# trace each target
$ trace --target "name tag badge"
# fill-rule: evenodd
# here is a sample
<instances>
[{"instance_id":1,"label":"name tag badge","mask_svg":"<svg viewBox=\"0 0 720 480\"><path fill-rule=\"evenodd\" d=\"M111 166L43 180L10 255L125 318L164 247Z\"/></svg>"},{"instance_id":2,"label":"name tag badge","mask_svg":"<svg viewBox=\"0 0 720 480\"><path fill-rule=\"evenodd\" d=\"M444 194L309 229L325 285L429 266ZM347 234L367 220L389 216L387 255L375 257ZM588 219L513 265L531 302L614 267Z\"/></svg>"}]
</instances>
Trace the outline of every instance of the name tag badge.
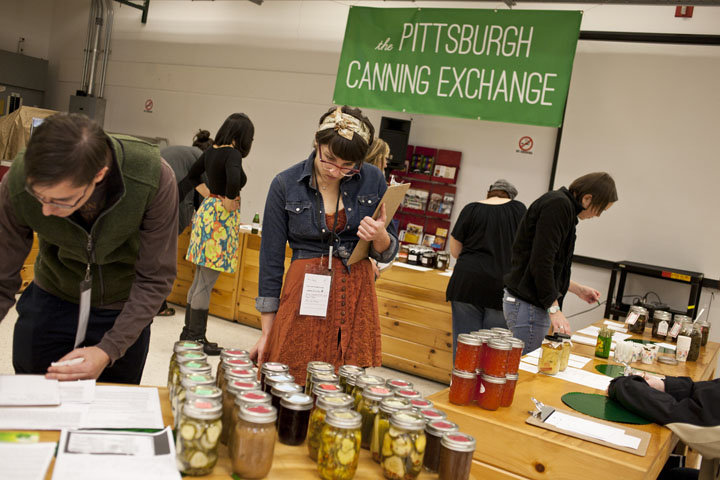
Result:
<instances>
[{"instance_id":1,"label":"name tag badge","mask_svg":"<svg viewBox=\"0 0 720 480\"><path fill-rule=\"evenodd\" d=\"M300 308L300 315L322 317L326 317L329 300L332 276L327 274L306 273L304 278L301 303Z\"/></svg>"},{"instance_id":2,"label":"name tag badge","mask_svg":"<svg viewBox=\"0 0 720 480\"><path fill-rule=\"evenodd\" d=\"M76 348L85 341L91 305L92 281L91 276L87 275L85 279L80 282L80 299L78 319L78 324L74 348Z\"/></svg>"}]
</instances>

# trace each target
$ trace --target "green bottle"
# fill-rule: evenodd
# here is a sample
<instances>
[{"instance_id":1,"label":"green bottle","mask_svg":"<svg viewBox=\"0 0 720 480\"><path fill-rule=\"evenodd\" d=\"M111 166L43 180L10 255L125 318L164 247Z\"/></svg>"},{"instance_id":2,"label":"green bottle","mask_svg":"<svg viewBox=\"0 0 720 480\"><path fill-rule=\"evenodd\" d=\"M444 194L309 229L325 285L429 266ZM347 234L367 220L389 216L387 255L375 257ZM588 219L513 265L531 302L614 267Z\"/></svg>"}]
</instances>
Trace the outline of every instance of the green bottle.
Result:
<instances>
[{"instance_id":1,"label":"green bottle","mask_svg":"<svg viewBox=\"0 0 720 480\"><path fill-rule=\"evenodd\" d=\"M613 332L606 327L602 327L599 332L596 345L595 352L595 356L597 357L606 359L609 358L611 347Z\"/></svg>"},{"instance_id":2,"label":"green bottle","mask_svg":"<svg viewBox=\"0 0 720 480\"><path fill-rule=\"evenodd\" d=\"M256 212L253 218L251 232L253 234L257 234L259 233L260 225L260 219L259 214L260 213Z\"/></svg>"}]
</instances>

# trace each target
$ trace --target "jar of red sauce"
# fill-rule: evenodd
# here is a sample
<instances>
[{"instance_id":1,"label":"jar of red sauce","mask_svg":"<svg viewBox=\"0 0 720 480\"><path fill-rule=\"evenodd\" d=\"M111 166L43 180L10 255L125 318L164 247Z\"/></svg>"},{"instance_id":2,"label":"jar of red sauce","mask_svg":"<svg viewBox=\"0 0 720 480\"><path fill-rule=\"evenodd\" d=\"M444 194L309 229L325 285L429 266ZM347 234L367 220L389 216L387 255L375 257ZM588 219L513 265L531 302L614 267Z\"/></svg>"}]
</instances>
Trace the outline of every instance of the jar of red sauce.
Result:
<instances>
[{"instance_id":1,"label":"jar of red sauce","mask_svg":"<svg viewBox=\"0 0 720 480\"><path fill-rule=\"evenodd\" d=\"M454 368L459 370L471 372L480 367L479 366L481 349L483 344L481 338L468 334L459 334L457 340L457 348L455 356Z\"/></svg>"},{"instance_id":2,"label":"jar of red sauce","mask_svg":"<svg viewBox=\"0 0 720 480\"><path fill-rule=\"evenodd\" d=\"M519 375L517 374L506 374L506 381L505 385L503 389L503 393L501 401L500 406L505 407L511 406L514 396L516 386Z\"/></svg>"},{"instance_id":3,"label":"jar of red sauce","mask_svg":"<svg viewBox=\"0 0 720 480\"><path fill-rule=\"evenodd\" d=\"M509 341L511 345L511 349L508 356L508 363L507 372L511 374L517 374L523 351L524 347L524 343L522 340L515 338L511 338L507 341Z\"/></svg>"},{"instance_id":4,"label":"jar of red sauce","mask_svg":"<svg viewBox=\"0 0 720 480\"><path fill-rule=\"evenodd\" d=\"M509 354L512 349L510 342L499 339L493 339L488 342L487 346L484 350L484 362L482 366L483 373L489 375L497 377L504 377L508 372L508 360Z\"/></svg>"},{"instance_id":5,"label":"jar of red sauce","mask_svg":"<svg viewBox=\"0 0 720 480\"><path fill-rule=\"evenodd\" d=\"M461 405L468 405L472 401L475 389L476 375L475 373L453 369L449 395L449 401L454 404Z\"/></svg>"},{"instance_id":6,"label":"jar of red sauce","mask_svg":"<svg viewBox=\"0 0 720 480\"><path fill-rule=\"evenodd\" d=\"M481 381L480 394L478 401L478 405L482 408L488 410L497 410L501 405L503 394L503 390L506 383L506 377L497 377L486 374L482 374L480 381Z\"/></svg>"}]
</instances>

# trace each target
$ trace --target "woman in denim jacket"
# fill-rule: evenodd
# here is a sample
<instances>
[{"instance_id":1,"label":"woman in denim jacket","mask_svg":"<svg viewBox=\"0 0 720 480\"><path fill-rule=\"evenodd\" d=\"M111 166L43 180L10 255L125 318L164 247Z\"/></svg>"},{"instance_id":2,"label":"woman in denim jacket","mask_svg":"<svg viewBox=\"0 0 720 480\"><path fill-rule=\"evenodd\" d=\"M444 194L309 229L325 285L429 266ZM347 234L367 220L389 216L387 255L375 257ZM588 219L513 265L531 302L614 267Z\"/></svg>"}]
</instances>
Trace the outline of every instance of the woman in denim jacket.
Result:
<instances>
[{"instance_id":1,"label":"woman in denim jacket","mask_svg":"<svg viewBox=\"0 0 720 480\"><path fill-rule=\"evenodd\" d=\"M398 242L394 226L385 227L386 213L383 205L376 221L372 216L387 188L385 178L378 168L363 162L374 135L374 128L360 110L345 106L331 109L322 116L315 137L315 149L308 158L277 175L272 182L266 201L260 254L259 293L255 306L261 314L262 335L251 351L251 358L259 360L286 363L300 384L309 361L323 361L336 365L380 366L381 362L380 328L372 267L368 258L350 266L346 264L359 239L370 242L370 257L380 262L389 262L397 254ZM320 288L314 310L310 301L302 302L304 287L307 294L314 280L330 288ZM283 283L286 242L292 250L292 262Z\"/></svg>"}]
</instances>

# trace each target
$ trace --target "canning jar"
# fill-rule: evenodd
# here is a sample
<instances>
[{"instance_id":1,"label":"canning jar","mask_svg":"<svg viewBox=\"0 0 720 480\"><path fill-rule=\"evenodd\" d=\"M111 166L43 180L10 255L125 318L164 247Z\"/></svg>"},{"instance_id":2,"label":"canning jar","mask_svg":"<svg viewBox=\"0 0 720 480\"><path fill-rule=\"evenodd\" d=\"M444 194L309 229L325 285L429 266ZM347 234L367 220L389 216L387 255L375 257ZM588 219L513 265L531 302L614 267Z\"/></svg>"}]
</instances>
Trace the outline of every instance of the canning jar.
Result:
<instances>
[{"instance_id":1,"label":"canning jar","mask_svg":"<svg viewBox=\"0 0 720 480\"><path fill-rule=\"evenodd\" d=\"M278 437L281 443L288 445L300 445L306 438L311 410L313 406L313 400L311 396L300 392L286 394L280 401L280 409L278 417Z\"/></svg>"},{"instance_id":2,"label":"canning jar","mask_svg":"<svg viewBox=\"0 0 720 480\"><path fill-rule=\"evenodd\" d=\"M186 401L192 401L197 399L222 404L222 391L218 387L214 386L195 385L189 387L186 391Z\"/></svg>"},{"instance_id":3,"label":"canning jar","mask_svg":"<svg viewBox=\"0 0 720 480\"><path fill-rule=\"evenodd\" d=\"M179 375L176 377L177 381L173 388L173 395L170 397L171 409L175 419L180 415L181 411L177 409L177 398L182 389L181 382L184 375L195 374L202 375L206 374L212 376L211 373L212 370L209 364L205 361L200 361L193 360L178 364L179 371ZM183 357L178 357L179 359Z\"/></svg>"},{"instance_id":4,"label":"canning jar","mask_svg":"<svg viewBox=\"0 0 720 480\"><path fill-rule=\"evenodd\" d=\"M430 422L426 424L425 430L427 443L423 463L424 468L433 473L438 471L440 461L441 441L444 434L458 431L458 425L450 421L442 419Z\"/></svg>"},{"instance_id":5,"label":"canning jar","mask_svg":"<svg viewBox=\"0 0 720 480\"><path fill-rule=\"evenodd\" d=\"M307 438L308 454L313 461L317 461L317 457L321 441L321 433L325 423L325 418L328 411L334 409L347 409L351 407L353 403L353 399L349 394L341 393L334 393L321 395L317 397L315 407L312 411L309 422Z\"/></svg>"},{"instance_id":6,"label":"canning jar","mask_svg":"<svg viewBox=\"0 0 720 480\"><path fill-rule=\"evenodd\" d=\"M507 374L509 353L512 349L511 342L499 339L491 339L484 349L484 363L482 367L483 372L493 376L504 376Z\"/></svg>"},{"instance_id":7,"label":"canning jar","mask_svg":"<svg viewBox=\"0 0 720 480\"><path fill-rule=\"evenodd\" d=\"M321 383L314 386L311 395L312 399L317 399L321 395L340 393L344 392L338 384L328 383Z\"/></svg>"},{"instance_id":8,"label":"canning jar","mask_svg":"<svg viewBox=\"0 0 720 480\"><path fill-rule=\"evenodd\" d=\"M497 410L501 405L504 387L506 383L506 377L494 377L483 373L479 380L481 382L480 393L478 400L478 405L482 408L488 410Z\"/></svg>"},{"instance_id":9,"label":"canning jar","mask_svg":"<svg viewBox=\"0 0 720 480\"><path fill-rule=\"evenodd\" d=\"M257 377L257 372L252 368L248 369L242 368L229 368L224 369L224 377L223 385L228 382L235 381L256 381Z\"/></svg>"},{"instance_id":10,"label":"canning jar","mask_svg":"<svg viewBox=\"0 0 720 480\"><path fill-rule=\"evenodd\" d=\"M422 253L422 255L420 259L421 263L421 266L428 268L434 268L435 264L436 253L433 251L427 251Z\"/></svg>"},{"instance_id":11,"label":"canning jar","mask_svg":"<svg viewBox=\"0 0 720 480\"><path fill-rule=\"evenodd\" d=\"M599 331L596 343L595 352L595 356L597 357L606 359L609 358L612 342L613 331L605 326L602 326Z\"/></svg>"},{"instance_id":12,"label":"canning jar","mask_svg":"<svg viewBox=\"0 0 720 480\"><path fill-rule=\"evenodd\" d=\"M648 320L648 310L642 306L636 305L631 305L626 318L626 323L627 327L630 332L642 335Z\"/></svg>"},{"instance_id":13,"label":"canning jar","mask_svg":"<svg viewBox=\"0 0 720 480\"><path fill-rule=\"evenodd\" d=\"M222 389L222 385L224 381L224 371L229 367L233 368L248 369L254 368L253 362L249 359L249 355L246 350L234 349L223 349L221 352L221 358L218 364L216 374L217 386Z\"/></svg>"},{"instance_id":14,"label":"canning jar","mask_svg":"<svg viewBox=\"0 0 720 480\"><path fill-rule=\"evenodd\" d=\"M292 375L285 373L281 374L267 374L265 377L265 381L263 385L263 389L266 393L270 393L273 387L278 384L283 383L294 383L296 379Z\"/></svg>"},{"instance_id":15,"label":"canning jar","mask_svg":"<svg viewBox=\"0 0 720 480\"><path fill-rule=\"evenodd\" d=\"M409 400L417 399L421 399L422 395L419 391L412 389L400 389L393 392L394 396L400 398L405 398Z\"/></svg>"},{"instance_id":16,"label":"canning jar","mask_svg":"<svg viewBox=\"0 0 720 480\"><path fill-rule=\"evenodd\" d=\"M350 393L350 389L348 387L348 378L364 373L366 371L362 368L357 366L351 365L344 365L339 368L338 372L339 380L340 378L339 384L345 393Z\"/></svg>"},{"instance_id":17,"label":"canning jar","mask_svg":"<svg viewBox=\"0 0 720 480\"><path fill-rule=\"evenodd\" d=\"M407 263L413 265L419 265L420 263L420 258L421 252L419 251L418 250L417 246L411 246L413 245L409 246L409 247L407 259Z\"/></svg>"},{"instance_id":18,"label":"canning jar","mask_svg":"<svg viewBox=\"0 0 720 480\"><path fill-rule=\"evenodd\" d=\"M571 351L572 344L570 338L565 338L561 337L562 339L562 349L560 361L559 371L565 371L568 365ZM558 334L558 336L564 335L566 334Z\"/></svg>"},{"instance_id":19,"label":"canning jar","mask_svg":"<svg viewBox=\"0 0 720 480\"><path fill-rule=\"evenodd\" d=\"M397 480L411 480L417 477L422 470L423 460L426 445L425 422L422 416L410 411L399 411L392 414L390 418L390 427L383 437L381 453L383 472L386 479Z\"/></svg>"},{"instance_id":20,"label":"canning jar","mask_svg":"<svg viewBox=\"0 0 720 480\"><path fill-rule=\"evenodd\" d=\"M459 334L457 338L457 348L455 356L454 368L463 371L473 371L480 367L480 356L483 343L482 339L476 336L469 334Z\"/></svg>"},{"instance_id":21,"label":"canning jar","mask_svg":"<svg viewBox=\"0 0 720 480\"><path fill-rule=\"evenodd\" d=\"M450 255L446 252L441 251L437 253L436 262L435 268L436 268L443 271L446 270L449 264L450 260Z\"/></svg>"},{"instance_id":22,"label":"canning jar","mask_svg":"<svg viewBox=\"0 0 720 480\"><path fill-rule=\"evenodd\" d=\"M211 374L206 374L193 373L182 375L180 385L176 390L176 394L173 398L172 412L181 412L186 399L186 393L187 389L193 386L214 386L215 380ZM177 427L180 415L176 415L174 426Z\"/></svg>"},{"instance_id":23,"label":"canning jar","mask_svg":"<svg viewBox=\"0 0 720 480\"><path fill-rule=\"evenodd\" d=\"M500 335L502 337L511 337L512 339L512 333L510 329L499 327L494 327L490 329L490 332Z\"/></svg>"},{"instance_id":24,"label":"canning jar","mask_svg":"<svg viewBox=\"0 0 720 480\"><path fill-rule=\"evenodd\" d=\"M251 390L249 391L241 391L236 393L232 410L229 416L229 425L227 426L227 442L229 451L232 451L234 447L233 443L234 439L233 433L235 428L235 424L242 406L259 406L257 405L271 406L271 396L268 394L260 390ZM226 430L225 425L223 425L223 431Z\"/></svg>"},{"instance_id":25,"label":"canning jar","mask_svg":"<svg viewBox=\"0 0 720 480\"><path fill-rule=\"evenodd\" d=\"M673 323L669 331L667 339L669 341L677 342L677 337L682 334L683 324L687 322L692 322L689 316L677 314L673 318Z\"/></svg>"},{"instance_id":26,"label":"canning jar","mask_svg":"<svg viewBox=\"0 0 720 480\"><path fill-rule=\"evenodd\" d=\"M258 479L265 478L271 469L274 453L276 430L275 422L277 417L277 412L272 406L262 405L255 405L251 406L241 406L233 433L232 448L230 455L233 473L244 479Z\"/></svg>"},{"instance_id":27,"label":"canning jar","mask_svg":"<svg viewBox=\"0 0 720 480\"><path fill-rule=\"evenodd\" d=\"M691 339L691 344L688 352L687 361L697 361L699 357L700 350L702 341L702 334L700 325L696 324L693 324L693 327L689 335Z\"/></svg>"},{"instance_id":28,"label":"canning jar","mask_svg":"<svg viewBox=\"0 0 720 480\"><path fill-rule=\"evenodd\" d=\"M184 404L181 414L176 439L176 457L178 470L185 475L199 476L211 473L217 461L217 445L221 430L221 407L218 403L202 400L195 400Z\"/></svg>"},{"instance_id":29,"label":"canning jar","mask_svg":"<svg viewBox=\"0 0 720 480\"><path fill-rule=\"evenodd\" d=\"M511 347L508 357L507 372L510 373L517 373L518 371L524 347L524 341L520 339L514 338L510 338L509 340Z\"/></svg>"},{"instance_id":30,"label":"canning jar","mask_svg":"<svg viewBox=\"0 0 720 480\"><path fill-rule=\"evenodd\" d=\"M554 335L546 335L541 346L541 357L539 365L539 371L544 374L553 375L557 374L559 370L562 353L562 340L558 337Z\"/></svg>"},{"instance_id":31,"label":"canning jar","mask_svg":"<svg viewBox=\"0 0 720 480\"><path fill-rule=\"evenodd\" d=\"M710 328L711 325L709 321L705 320L698 320L696 323L701 326L700 327L702 340L701 338L701 346L706 346L708 340Z\"/></svg>"},{"instance_id":32,"label":"canning jar","mask_svg":"<svg viewBox=\"0 0 720 480\"><path fill-rule=\"evenodd\" d=\"M256 388L259 388L259 382L255 381L231 380L228 379L223 393L222 410L223 427L220 439L223 444L227 444L231 430L230 429L232 421L231 417L236 403L236 397L241 393L249 391L255 391ZM257 393L265 393L258 390Z\"/></svg>"},{"instance_id":33,"label":"canning jar","mask_svg":"<svg viewBox=\"0 0 720 480\"><path fill-rule=\"evenodd\" d=\"M278 383L272 387L270 394L272 398L272 406L276 408L280 412L280 402L284 395L292 393L303 393L304 391L303 387L295 383ZM278 414L280 417L280 413Z\"/></svg>"},{"instance_id":34,"label":"canning jar","mask_svg":"<svg viewBox=\"0 0 720 480\"><path fill-rule=\"evenodd\" d=\"M375 418L373 425L373 430L370 449L373 460L379 464L382 460L381 456L382 440L389 428L389 421L392 413L402 410L411 410L411 403L406 399L391 397L382 400L380 404L379 411Z\"/></svg>"},{"instance_id":35,"label":"canning jar","mask_svg":"<svg viewBox=\"0 0 720 480\"><path fill-rule=\"evenodd\" d=\"M173 377L177 364L177 354L184 351L203 352L203 345L195 341L183 340L174 342L173 351L169 364L167 384L168 391L173 383Z\"/></svg>"},{"instance_id":36,"label":"canning jar","mask_svg":"<svg viewBox=\"0 0 720 480\"><path fill-rule=\"evenodd\" d=\"M355 377L355 384L351 395L352 395L354 400L354 404L353 409L357 410L357 406L362 398L362 393L364 389L370 386L384 386L385 381L382 377L373 375L366 374L362 374Z\"/></svg>"},{"instance_id":37,"label":"canning jar","mask_svg":"<svg viewBox=\"0 0 720 480\"><path fill-rule=\"evenodd\" d=\"M324 426L321 433L321 443L317 461L319 477L324 480L349 480L353 478L357 469L361 446L361 417L358 412L348 409L335 409L327 412Z\"/></svg>"},{"instance_id":38,"label":"canning jar","mask_svg":"<svg viewBox=\"0 0 720 480\"><path fill-rule=\"evenodd\" d=\"M386 387L393 391L400 390L409 389L413 389L414 385L410 382L405 380L399 379L387 379L385 383Z\"/></svg>"},{"instance_id":39,"label":"canning jar","mask_svg":"<svg viewBox=\"0 0 720 480\"><path fill-rule=\"evenodd\" d=\"M438 472L438 480L467 480L470 475L473 454L475 450L476 442L472 436L462 433L456 432L446 434L442 437L441 442L440 462Z\"/></svg>"},{"instance_id":40,"label":"canning jar","mask_svg":"<svg viewBox=\"0 0 720 480\"><path fill-rule=\"evenodd\" d=\"M305 394L311 394L313 389L312 381L312 375L316 373L328 373L332 374L335 370L333 365L329 363L320 361L312 361L308 362L306 370L305 389Z\"/></svg>"},{"instance_id":41,"label":"canning jar","mask_svg":"<svg viewBox=\"0 0 720 480\"><path fill-rule=\"evenodd\" d=\"M446 413L438 409L432 408L424 408L426 409L416 410L416 412L421 414L424 419L426 423L433 421L445 419L448 415Z\"/></svg>"},{"instance_id":42,"label":"canning jar","mask_svg":"<svg viewBox=\"0 0 720 480\"><path fill-rule=\"evenodd\" d=\"M411 405L411 407L417 410L420 410L428 408L433 408L434 406L433 402L430 401L426 399L413 399L410 401Z\"/></svg>"},{"instance_id":43,"label":"canning jar","mask_svg":"<svg viewBox=\"0 0 720 480\"><path fill-rule=\"evenodd\" d=\"M171 382L168 388L168 393L171 399L174 395L174 390L179 386L180 380L180 364L194 361L207 363L207 355L202 351L186 350L184 351L180 351L175 354L175 362L173 366Z\"/></svg>"},{"instance_id":44,"label":"canning jar","mask_svg":"<svg viewBox=\"0 0 720 480\"><path fill-rule=\"evenodd\" d=\"M362 398L358 405L357 410L361 415L362 419L361 432L361 447L369 450L375 415L378 413L380 403L384 398L393 397L392 391L388 388L379 386L370 386L363 390Z\"/></svg>"},{"instance_id":45,"label":"canning jar","mask_svg":"<svg viewBox=\"0 0 720 480\"><path fill-rule=\"evenodd\" d=\"M260 375L260 380L261 386L264 391L264 386L265 376L269 374L289 374L289 368L287 365L277 362L266 362L262 364Z\"/></svg>"},{"instance_id":46,"label":"canning jar","mask_svg":"<svg viewBox=\"0 0 720 480\"><path fill-rule=\"evenodd\" d=\"M653 324L652 337L658 339L663 340L667 337L672 319L672 315L668 312L660 310L655 310L653 316Z\"/></svg>"},{"instance_id":47,"label":"canning jar","mask_svg":"<svg viewBox=\"0 0 720 480\"><path fill-rule=\"evenodd\" d=\"M503 389L502 399L500 405L502 407L506 407L511 406L512 402L513 402L516 386L519 376L518 374L507 374L506 377L506 382Z\"/></svg>"},{"instance_id":48,"label":"canning jar","mask_svg":"<svg viewBox=\"0 0 720 480\"><path fill-rule=\"evenodd\" d=\"M476 386L476 374L471 372L467 372L459 370L453 369L449 393L449 401L454 404L461 405L468 405L473 399Z\"/></svg>"}]
</instances>

